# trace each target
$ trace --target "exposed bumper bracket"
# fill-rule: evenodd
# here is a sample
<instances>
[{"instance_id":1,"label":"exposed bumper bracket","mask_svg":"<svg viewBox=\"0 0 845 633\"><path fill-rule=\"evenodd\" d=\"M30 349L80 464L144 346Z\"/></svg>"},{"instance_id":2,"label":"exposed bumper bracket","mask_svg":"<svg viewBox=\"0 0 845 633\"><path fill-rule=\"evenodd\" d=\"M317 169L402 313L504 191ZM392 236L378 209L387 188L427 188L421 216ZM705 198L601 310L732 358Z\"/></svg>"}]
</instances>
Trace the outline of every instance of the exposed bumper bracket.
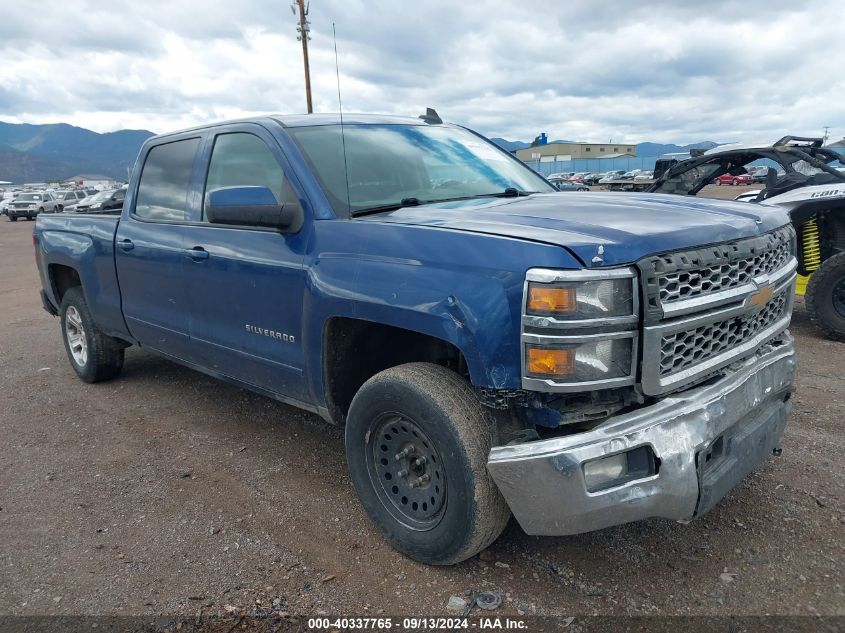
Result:
<instances>
[{"instance_id":1,"label":"exposed bumper bracket","mask_svg":"<svg viewBox=\"0 0 845 633\"><path fill-rule=\"evenodd\" d=\"M788 396L792 392L796 362L791 336L786 332L780 343L726 370L720 379L668 397L646 408L610 418L590 431L569 436L491 449L487 467L523 529L529 534L548 535L576 534L655 516L684 521L709 510L742 479L778 447L792 406ZM649 445L661 464L657 474L597 492L588 492L584 482L584 462Z\"/></svg>"}]
</instances>

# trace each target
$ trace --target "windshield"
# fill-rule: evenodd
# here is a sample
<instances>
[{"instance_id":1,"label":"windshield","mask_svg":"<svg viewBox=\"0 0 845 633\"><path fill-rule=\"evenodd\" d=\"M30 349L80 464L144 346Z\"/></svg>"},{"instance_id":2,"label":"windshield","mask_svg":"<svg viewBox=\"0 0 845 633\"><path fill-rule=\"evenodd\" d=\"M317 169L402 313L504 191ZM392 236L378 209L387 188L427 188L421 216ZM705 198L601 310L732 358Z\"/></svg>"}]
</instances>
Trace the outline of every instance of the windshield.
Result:
<instances>
[{"instance_id":1,"label":"windshield","mask_svg":"<svg viewBox=\"0 0 845 633\"><path fill-rule=\"evenodd\" d=\"M15 199L18 201L42 201L42 194L22 194Z\"/></svg>"},{"instance_id":2,"label":"windshield","mask_svg":"<svg viewBox=\"0 0 845 633\"><path fill-rule=\"evenodd\" d=\"M470 198L500 194L508 189L520 192L551 192L556 191L537 174L496 146L463 129L446 126L408 125L344 125L342 137L340 125L294 127L288 130L301 148L312 170L320 181L335 212L342 216L359 211L411 201L415 204L459 198ZM344 167L344 142L347 171Z\"/></svg>"}]
</instances>

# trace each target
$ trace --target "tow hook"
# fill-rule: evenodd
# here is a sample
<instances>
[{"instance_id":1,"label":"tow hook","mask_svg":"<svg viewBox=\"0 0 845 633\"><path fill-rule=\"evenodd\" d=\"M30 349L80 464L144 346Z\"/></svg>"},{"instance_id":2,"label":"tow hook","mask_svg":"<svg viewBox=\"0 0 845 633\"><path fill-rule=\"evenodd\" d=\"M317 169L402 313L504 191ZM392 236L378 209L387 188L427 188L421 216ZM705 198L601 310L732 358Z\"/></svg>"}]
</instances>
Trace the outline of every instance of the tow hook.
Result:
<instances>
[{"instance_id":1,"label":"tow hook","mask_svg":"<svg viewBox=\"0 0 845 633\"><path fill-rule=\"evenodd\" d=\"M777 447L773 448L772 453L775 457L779 457L782 455L783 449L780 447Z\"/></svg>"}]
</instances>

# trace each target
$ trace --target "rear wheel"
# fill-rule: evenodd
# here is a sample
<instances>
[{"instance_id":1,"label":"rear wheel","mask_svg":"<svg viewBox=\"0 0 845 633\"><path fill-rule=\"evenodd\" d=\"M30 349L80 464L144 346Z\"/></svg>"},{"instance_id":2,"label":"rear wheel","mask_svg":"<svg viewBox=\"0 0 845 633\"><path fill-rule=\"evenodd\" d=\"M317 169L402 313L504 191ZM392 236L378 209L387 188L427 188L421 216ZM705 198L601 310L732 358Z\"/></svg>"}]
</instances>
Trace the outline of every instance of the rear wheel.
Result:
<instances>
[{"instance_id":1,"label":"rear wheel","mask_svg":"<svg viewBox=\"0 0 845 633\"><path fill-rule=\"evenodd\" d=\"M373 522L396 549L413 559L424 563L442 565L457 563L483 550L499 536L510 516L509 509L486 469L487 458L494 441L494 430L475 394L466 381L448 369L428 363L412 363L385 370L368 380L357 393L351 405L346 428L346 455L351 478L362 504Z\"/></svg>"},{"instance_id":2,"label":"rear wheel","mask_svg":"<svg viewBox=\"0 0 845 633\"><path fill-rule=\"evenodd\" d=\"M824 261L818 269L812 273L808 285L806 295L806 305L811 321L829 338L840 341L845 341L845 253L840 253Z\"/></svg>"},{"instance_id":3,"label":"rear wheel","mask_svg":"<svg viewBox=\"0 0 845 633\"><path fill-rule=\"evenodd\" d=\"M66 290L62 300L60 312L62 332L66 352L71 365L81 379L86 382L92 383L108 380L117 376L121 371L124 360L124 344L117 340L102 333L94 323L80 286Z\"/></svg>"}]
</instances>

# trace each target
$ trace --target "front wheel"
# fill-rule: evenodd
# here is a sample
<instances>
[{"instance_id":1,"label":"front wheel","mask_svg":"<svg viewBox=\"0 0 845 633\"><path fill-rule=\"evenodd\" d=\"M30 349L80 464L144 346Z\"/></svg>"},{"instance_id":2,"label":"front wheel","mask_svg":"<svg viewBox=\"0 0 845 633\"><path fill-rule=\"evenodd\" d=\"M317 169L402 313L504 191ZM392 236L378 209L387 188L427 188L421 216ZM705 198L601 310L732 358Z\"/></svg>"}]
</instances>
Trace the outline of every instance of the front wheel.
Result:
<instances>
[{"instance_id":1,"label":"front wheel","mask_svg":"<svg viewBox=\"0 0 845 633\"><path fill-rule=\"evenodd\" d=\"M824 261L818 269L812 273L808 285L806 295L806 305L811 321L830 339L841 341L845 341L845 253L840 253Z\"/></svg>"},{"instance_id":2,"label":"front wheel","mask_svg":"<svg viewBox=\"0 0 845 633\"><path fill-rule=\"evenodd\" d=\"M14 222L18 221L18 217L16 216L9 215L8 217L9 221Z\"/></svg>"},{"instance_id":3,"label":"front wheel","mask_svg":"<svg viewBox=\"0 0 845 633\"><path fill-rule=\"evenodd\" d=\"M71 365L81 379L86 382L93 383L112 379L120 373L124 360L124 345L119 341L102 333L94 323L81 289L79 286L67 289L62 300L60 312L62 333L66 352Z\"/></svg>"},{"instance_id":4,"label":"front wheel","mask_svg":"<svg viewBox=\"0 0 845 633\"><path fill-rule=\"evenodd\" d=\"M426 363L410 363L382 371L364 384L352 400L346 428L346 455L351 479L361 502L373 522L394 547L407 556L422 563L441 565L458 563L486 548L500 535L510 516L509 509L485 467L489 452L494 443L494 430L474 392L463 378L443 367Z\"/></svg>"}]
</instances>

